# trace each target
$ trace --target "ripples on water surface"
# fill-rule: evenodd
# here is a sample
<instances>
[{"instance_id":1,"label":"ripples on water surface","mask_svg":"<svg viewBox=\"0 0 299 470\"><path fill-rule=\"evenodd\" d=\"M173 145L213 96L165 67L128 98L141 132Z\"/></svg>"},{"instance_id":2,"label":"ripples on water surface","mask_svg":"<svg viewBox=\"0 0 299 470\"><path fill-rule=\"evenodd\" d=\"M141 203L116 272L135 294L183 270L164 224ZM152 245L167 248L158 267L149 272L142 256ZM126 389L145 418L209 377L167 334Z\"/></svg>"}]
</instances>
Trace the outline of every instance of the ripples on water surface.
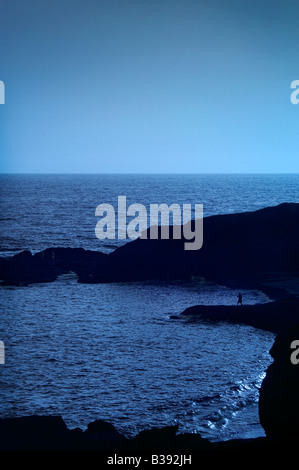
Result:
<instances>
[{"instance_id":1,"label":"ripples on water surface","mask_svg":"<svg viewBox=\"0 0 299 470\"><path fill-rule=\"evenodd\" d=\"M91 285L78 284L72 276L64 276L55 283L16 288L5 288L1 334L6 340L6 365L1 370L2 393L1 414L6 416L39 413L61 414L70 427L85 427L89 421L99 418L110 421L121 431L129 436L147 427L180 423L180 431L198 432L215 439L248 431L244 415L255 433L261 431L258 422L256 402L259 382L270 358L267 353L274 335L245 326L224 324L218 326L193 322L189 320L170 320L170 315L179 313L187 307L199 303L235 303L235 292L224 287L202 284L197 282L164 284L142 283ZM267 300L258 292L244 292L247 303Z\"/></svg>"}]
</instances>

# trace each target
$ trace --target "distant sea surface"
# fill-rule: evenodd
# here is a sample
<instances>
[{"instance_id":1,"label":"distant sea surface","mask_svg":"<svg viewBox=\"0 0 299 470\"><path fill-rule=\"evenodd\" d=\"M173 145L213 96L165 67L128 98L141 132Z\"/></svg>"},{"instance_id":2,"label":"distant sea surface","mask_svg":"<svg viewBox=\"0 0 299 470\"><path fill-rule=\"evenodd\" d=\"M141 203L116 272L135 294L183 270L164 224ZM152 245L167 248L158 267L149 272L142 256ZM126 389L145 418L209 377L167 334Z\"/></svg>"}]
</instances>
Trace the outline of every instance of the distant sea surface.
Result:
<instances>
[{"instance_id":1,"label":"distant sea surface","mask_svg":"<svg viewBox=\"0 0 299 470\"><path fill-rule=\"evenodd\" d=\"M5 342L6 364L0 366L0 417L34 414L60 414L69 426L85 428L91 420L106 419L128 436L146 428L179 423L179 432L197 432L213 440L264 435L258 419L258 390L266 369L271 362L268 352L274 338L271 333L240 325L199 323L186 320L174 320L169 318L194 304L235 304L237 292L226 287L198 281L151 282L85 285L77 283L73 274L59 277L56 282L20 287L1 287L0 314L0 340ZM110 203L117 209L117 196L127 196L127 204L140 203L148 208L150 204L203 204L204 216L250 211L287 202L299 202L299 175L237 175L1 175L0 256L10 256L25 249L34 252L51 247L79 247L109 253L127 240L98 240L95 235L95 208L102 203ZM244 302L253 304L270 300L262 293L257 291L243 291Z\"/></svg>"}]
</instances>

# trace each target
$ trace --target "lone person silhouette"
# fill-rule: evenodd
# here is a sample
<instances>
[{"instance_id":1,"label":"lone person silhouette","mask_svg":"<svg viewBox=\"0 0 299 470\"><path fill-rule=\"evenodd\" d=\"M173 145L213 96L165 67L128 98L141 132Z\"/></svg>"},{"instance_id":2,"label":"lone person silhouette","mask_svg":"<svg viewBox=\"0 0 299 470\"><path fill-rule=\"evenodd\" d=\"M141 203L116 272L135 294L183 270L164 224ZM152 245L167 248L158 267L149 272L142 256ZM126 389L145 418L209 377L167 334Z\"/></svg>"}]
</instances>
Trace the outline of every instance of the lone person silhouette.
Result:
<instances>
[{"instance_id":1,"label":"lone person silhouette","mask_svg":"<svg viewBox=\"0 0 299 470\"><path fill-rule=\"evenodd\" d=\"M238 298L237 305L242 305L242 295L239 291L238 297L237 295Z\"/></svg>"}]
</instances>

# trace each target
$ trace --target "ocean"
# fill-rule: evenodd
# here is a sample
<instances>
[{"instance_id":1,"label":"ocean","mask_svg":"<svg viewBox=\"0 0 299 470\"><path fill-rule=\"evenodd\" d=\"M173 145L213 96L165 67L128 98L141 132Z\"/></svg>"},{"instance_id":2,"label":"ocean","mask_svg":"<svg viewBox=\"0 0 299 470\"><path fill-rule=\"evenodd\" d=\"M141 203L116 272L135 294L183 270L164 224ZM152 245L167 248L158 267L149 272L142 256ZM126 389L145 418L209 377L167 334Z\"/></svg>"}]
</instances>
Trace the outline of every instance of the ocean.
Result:
<instances>
[{"instance_id":1,"label":"ocean","mask_svg":"<svg viewBox=\"0 0 299 470\"><path fill-rule=\"evenodd\" d=\"M78 427L85 429L89 422L99 418L108 421L129 437L152 427L179 424L179 432L194 432L215 441L226 439L264 435L258 416L258 391L266 369L271 362L269 351L275 336L271 333L242 325L202 323L173 317L188 307L197 304L236 304L237 292L230 288L199 280L163 282L152 281L110 284L79 284L71 272L54 282L17 287L1 285L0 316L0 339L5 345L5 364L0 366L0 417L46 414L61 415L70 428ZM99 240L95 235L96 218L94 209L103 202L117 207L117 196L127 196L127 204L140 203L147 207L151 204L203 204L204 217L211 215L251 211L285 202L299 202L299 175L125 175L77 175L1 175L0 256L10 256L24 250L35 252L51 247L81 247L108 253L129 240ZM243 301L251 304L269 301L268 297L260 291L243 290Z\"/></svg>"}]
</instances>

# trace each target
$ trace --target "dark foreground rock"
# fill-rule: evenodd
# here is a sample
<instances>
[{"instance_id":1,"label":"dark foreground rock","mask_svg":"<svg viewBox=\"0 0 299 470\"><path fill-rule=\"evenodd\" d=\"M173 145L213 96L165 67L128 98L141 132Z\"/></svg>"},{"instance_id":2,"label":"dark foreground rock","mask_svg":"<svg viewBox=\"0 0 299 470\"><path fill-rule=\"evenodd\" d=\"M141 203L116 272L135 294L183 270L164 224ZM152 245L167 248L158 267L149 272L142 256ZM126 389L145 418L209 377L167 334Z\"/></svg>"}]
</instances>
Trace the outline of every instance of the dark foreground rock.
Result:
<instances>
[{"instance_id":1,"label":"dark foreground rock","mask_svg":"<svg viewBox=\"0 0 299 470\"><path fill-rule=\"evenodd\" d=\"M0 279L9 284L54 281L59 274L74 271L78 276L79 282L90 283L151 280L190 279L195 276L222 283L237 281L239 284L264 280L278 273L287 273L299 278L299 204L285 203L274 207L270 207L252 212L205 217L203 223L203 245L201 249L192 251L184 250L186 240L181 226L182 239L172 239L173 227L170 227L170 239L161 239L161 229L158 230L158 239L149 239L149 228L147 232L147 239L138 239L128 243L107 255L101 253L79 249L52 248L33 255L29 252L24 252L9 259L0 259Z\"/></svg>"},{"instance_id":2,"label":"dark foreground rock","mask_svg":"<svg viewBox=\"0 0 299 470\"><path fill-rule=\"evenodd\" d=\"M284 438L292 439L299 443L299 316L297 319L298 323L290 325L277 336L271 349L270 354L274 360L267 370L266 375L261 385L259 401L259 411L260 421L268 437L278 440Z\"/></svg>"},{"instance_id":3,"label":"dark foreground rock","mask_svg":"<svg viewBox=\"0 0 299 470\"><path fill-rule=\"evenodd\" d=\"M127 440L110 424L103 421L96 421L90 424L88 428L85 432L78 428L69 431L63 419L59 416L34 416L0 419L0 450L9 450L18 449L22 450L29 449L92 449L121 448L123 442Z\"/></svg>"},{"instance_id":4,"label":"dark foreground rock","mask_svg":"<svg viewBox=\"0 0 299 470\"><path fill-rule=\"evenodd\" d=\"M52 282L56 280L59 275L74 272L79 276L85 274L86 276L89 270L99 269L106 255L100 252L96 252L79 248L56 248L50 248L34 254L29 251L24 251L10 258L0 258L0 278L3 285L23 285L35 283Z\"/></svg>"},{"instance_id":5,"label":"dark foreground rock","mask_svg":"<svg viewBox=\"0 0 299 470\"><path fill-rule=\"evenodd\" d=\"M114 452L124 453L149 452L166 452L177 453L231 450L268 450L276 446L277 442L267 438L245 439L238 439L221 442L211 442L197 434L177 434L178 426L168 426L164 428L156 428L140 432L137 436L129 439L120 434L110 423L99 420L89 424L87 430L83 431L77 428L72 430L68 429L63 420L60 416L24 416L26 417L0 419L0 450L95 450L109 452L112 456ZM281 438L280 445L285 441Z\"/></svg>"},{"instance_id":6,"label":"dark foreground rock","mask_svg":"<svg viewBox=\"0 0 299 470\"><path fill-rule=\"evenodd\" d=\"M85 431L78 428L69 430L60 416L25 416L27 417L0 419L0 450L25 449L81 449L112 450L116 451L140 449L138 450L165 449L173 450L181 448L205 449L210 447L210 442L198 435L194 434L187 434L177 435L178 428L175 426L169 426L164 428L147 430L141 432L133 438L128 439L119 433L112 424L99 420L90 423Z\"/></svg>"},{"instance_id":7,"label":"dark foreground rock","mask_svg":"<svg viewBox=\"0 0 299 470\"><path fill-rule=\"evenodd\" d=\"M291 298L262 304L246 305L239 306L235 305L231 306L221 305L210 306L200 305L190 307L181 313L181 317L196 319L200 321L204 321L221 322L225 321L233 323L244 324L276 333L286 328L287 326L297 322L299 318L299 299L295 298Z\"/></svg>"}]
</instances>

